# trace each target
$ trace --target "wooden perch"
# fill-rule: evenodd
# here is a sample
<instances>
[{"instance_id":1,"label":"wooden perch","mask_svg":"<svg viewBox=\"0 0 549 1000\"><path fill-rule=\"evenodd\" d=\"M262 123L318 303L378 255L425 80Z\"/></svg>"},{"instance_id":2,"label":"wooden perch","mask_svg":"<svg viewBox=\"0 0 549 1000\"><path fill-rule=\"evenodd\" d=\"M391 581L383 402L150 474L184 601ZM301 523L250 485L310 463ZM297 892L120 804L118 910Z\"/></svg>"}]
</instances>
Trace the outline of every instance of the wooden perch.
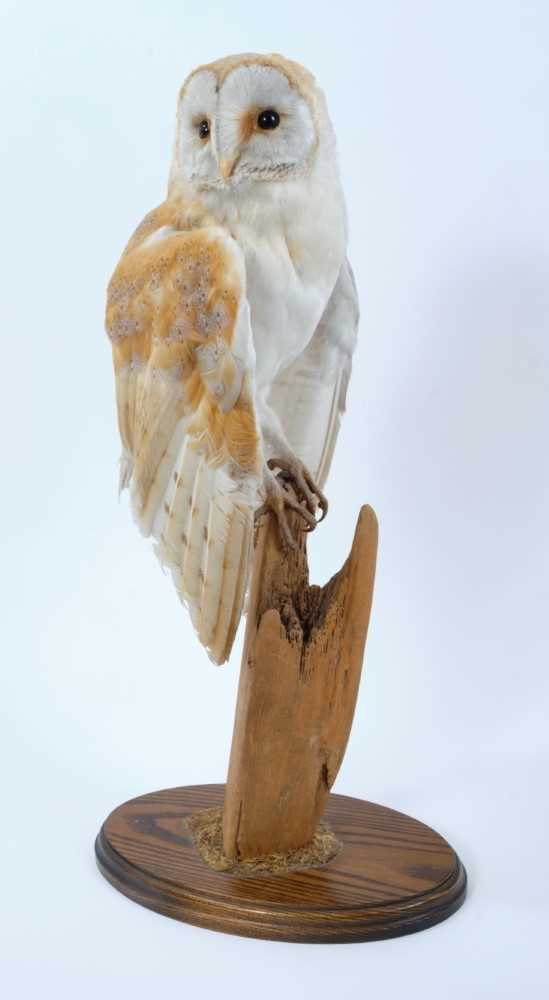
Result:
<instances>
[{"instance_id":1,"label":"wooden perch","mask_svg":"<svg viewBox=\"0 0 549 1000\"><path fill-rule=\"evenodd\" d=\"M345 752L355 708L372 599L377 547L377 520L371 507L361 508L351 551L341 570L323 587L309 585L305 533L301 533L297 550L284 554L280 548L273 516L263 517L257 530L247 622L223 818L223 850L229 858L243 859L295 849L311 842Z\"/></svg>"}]
</instances>

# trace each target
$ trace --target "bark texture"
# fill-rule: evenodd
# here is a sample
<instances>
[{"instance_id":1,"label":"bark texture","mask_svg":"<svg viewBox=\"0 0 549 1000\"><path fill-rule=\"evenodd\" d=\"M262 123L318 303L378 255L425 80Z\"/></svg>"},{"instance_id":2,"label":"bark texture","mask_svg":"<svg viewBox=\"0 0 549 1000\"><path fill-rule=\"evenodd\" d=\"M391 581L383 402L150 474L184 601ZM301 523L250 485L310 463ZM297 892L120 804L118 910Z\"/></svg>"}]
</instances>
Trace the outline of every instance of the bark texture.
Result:
<instances>
[{"instance_id":1,"label":"bark texture","mask_svg":"<svg viewBox=\"0 0 549 1000\"><path fill-rule=\"evenodd\" d=\"M280 549L274 518L266 514L257 529L246 631L223 816L223 849L228 858L244 859L296 849L312 841L329 792L343 759L351 727L357 696L372 599L377 548L377 520L371 507L361 508L351 551L341 570L323 587L309 585L305 533L301 534L298 549L285 555Z\"/></svg>"}]
</instances>

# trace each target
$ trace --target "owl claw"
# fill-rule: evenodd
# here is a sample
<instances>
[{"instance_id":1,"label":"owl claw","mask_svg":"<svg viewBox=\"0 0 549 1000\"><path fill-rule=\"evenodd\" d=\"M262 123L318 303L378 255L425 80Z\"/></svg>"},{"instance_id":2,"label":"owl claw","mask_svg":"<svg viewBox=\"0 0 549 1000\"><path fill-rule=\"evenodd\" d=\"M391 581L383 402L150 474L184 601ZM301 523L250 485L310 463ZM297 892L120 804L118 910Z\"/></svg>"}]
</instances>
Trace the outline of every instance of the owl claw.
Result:
<instances>
[{"instance_id":1,"label":"owl claw","mask_svg":"<svg viewBox=\"0 0 549 1000\"><path fill-rule=\"evenodd\" d=\"M327 501L302 464L297 462L292 463L272 458L268 463L264 481L265 495L265 502L255 513L256 520L269 510L273 512L277 520L279 536L284 551L295 550L298 542L292 533L285 511L290 510L299 515L305 523L302 530L310 532L324 519L327 509ZM318 509L323 512L318 522L315 516ZM276 476L271 471L276 468L280 470Z\"/></svg>"},{"instance_id":2,"label":"owl claw","mask_svg":"<svg viewBox=\"0 0 549 1000\"><path fill-rule=\"evenodd\" d=\"M292 487L293 491L313 517L314 521L309 530L313 530L326 516L328 508L328 503L327 499L302 462L297 459L290 460L275 458L269 460L267 464L270 469L279 469L278 478ZM316 513L320 508L321 514L320 518L316 521Z\"/></svg>"}]
</instances>

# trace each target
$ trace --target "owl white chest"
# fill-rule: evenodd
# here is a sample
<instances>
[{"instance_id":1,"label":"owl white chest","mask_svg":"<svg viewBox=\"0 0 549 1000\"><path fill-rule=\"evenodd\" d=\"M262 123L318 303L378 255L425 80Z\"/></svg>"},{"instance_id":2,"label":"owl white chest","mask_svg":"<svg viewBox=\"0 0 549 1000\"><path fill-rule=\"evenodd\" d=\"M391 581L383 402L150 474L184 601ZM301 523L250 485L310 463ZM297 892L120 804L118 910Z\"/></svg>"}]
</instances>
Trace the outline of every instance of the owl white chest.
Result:
<instances>
[{"instance_id":1,"label":"owl white chest","mask_svg":"<svg viewBox=\"0 0 549 1000\"><path fill-rule=\"evenodd\" d=\"M346 252L346 226L344 202L337 177L321 180L309 177L289 182L256 184L247 190L238 188L229 192L215 192L207 206L229 230L243 251L246 265L246 280L256 358L256 384L259 389L270 384L280 370L293 361L308 344L324 311L338 276Z\"/></svg>"}]
</instances>

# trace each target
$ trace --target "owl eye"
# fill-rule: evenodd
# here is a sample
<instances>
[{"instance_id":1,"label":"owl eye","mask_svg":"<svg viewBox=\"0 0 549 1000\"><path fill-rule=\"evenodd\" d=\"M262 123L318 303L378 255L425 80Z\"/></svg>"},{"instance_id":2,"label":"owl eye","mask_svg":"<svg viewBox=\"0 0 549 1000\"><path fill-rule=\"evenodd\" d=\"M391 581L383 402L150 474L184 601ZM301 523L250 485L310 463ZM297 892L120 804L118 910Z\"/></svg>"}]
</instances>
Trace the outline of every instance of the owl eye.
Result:
<instances>
[{"instance_id":1,"label":"owl eye","mask_svg":"<svg viewBox=\"0 0 549 1000\"><path fill-rule=\"evenodd\" d=\"M258 126L262 129L267 130L277 128L280 123L280 116L276 110L272 109L265 109L259 115L257 121Z\"/></svg>"},{"instance_id":2,"label":"owl eye","mask_svg":"<svg viewBox=\"0 0 549 1000\"><path fill-rule=\"evenodd\" d=\"M198 129L199 134L202 139L207 138L210 134L210 125L208 120L206 119L199 122Z\"/></svg>"}]
</instances>

